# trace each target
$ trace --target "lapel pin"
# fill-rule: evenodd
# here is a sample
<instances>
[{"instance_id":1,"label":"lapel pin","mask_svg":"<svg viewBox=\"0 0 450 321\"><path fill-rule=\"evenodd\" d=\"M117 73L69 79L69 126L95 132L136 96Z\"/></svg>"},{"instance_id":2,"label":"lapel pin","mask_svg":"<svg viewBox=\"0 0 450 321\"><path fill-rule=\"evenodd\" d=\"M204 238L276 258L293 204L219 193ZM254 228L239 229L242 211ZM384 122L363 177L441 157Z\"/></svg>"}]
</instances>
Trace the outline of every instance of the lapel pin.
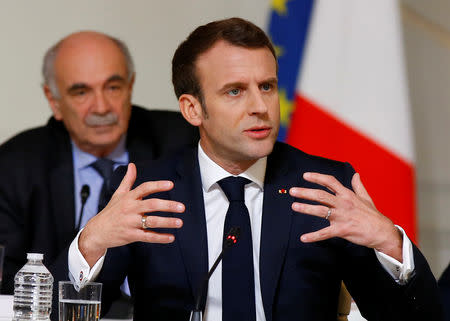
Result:
<instances>
[{"instance_id":1,"label":"lapel pin","mask_svg":"<svg viewBox=\"0 0 450 321\"><path fill-rule=\"evenodd\" d=\"M287 194L287 190L285 189L279 189L278 192L280 194Z\"/></svg>"},{"instance_id":2,"label":"lapel pin","mask_svg":"<svg viewBox=\"0 0 450 321\"><path fill-rule=\"evenodd\" d=\"M83 279L83 271L81 271L79 277L79 278L80 283Z\"/></svg>"}]
</instances>

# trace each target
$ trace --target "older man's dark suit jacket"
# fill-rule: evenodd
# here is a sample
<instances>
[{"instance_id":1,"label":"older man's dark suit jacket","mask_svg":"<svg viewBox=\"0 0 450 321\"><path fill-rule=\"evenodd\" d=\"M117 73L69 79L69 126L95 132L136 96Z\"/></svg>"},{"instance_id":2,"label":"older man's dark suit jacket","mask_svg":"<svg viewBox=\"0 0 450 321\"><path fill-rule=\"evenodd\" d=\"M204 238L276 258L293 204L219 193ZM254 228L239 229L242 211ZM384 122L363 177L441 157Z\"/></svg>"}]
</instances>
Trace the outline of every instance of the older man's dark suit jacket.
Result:
<instances>
[{"instance_id":1,"label":"older man's dark suit jacket","mask_svg":"<svg viewBox=\"0 0 450 321\"><path fill-rule=\"evenodd\" d=\"M302 234L320 229L329 224L324 219L292 212L291 206L293 199L287 194L278 192L294 186L319 187L302 180L302 174L308 170L333 175L348 188L354 172L350 165L308 155L278 142L268 159L265 181L260 256L260 278L263 304L267 321L307 321L336 320L338 292L343 279L366 319L383 321L394 320L440 320L441 309L438 298L436 282L422 254L414 246L415 274L406 286L398 285L379 264L373 250L352 244L339 238L311 244L302 243L299 238ZM169 179L174 181L174 190L152 196L184 202L187 210L181 214L156 213L161 215L174 216L184 219L184 226L178 230L168 230L176 236L175 242L169 245L137 243L108 250L99 280L104 283L103 307L107 308L110 296L117 290L125 275L129 275L131 290L135 300L134 320L188 320L200 284L208 269L207 239L203 197L196 148L169 159L139 167L137 185L145 181L157 179ZM116 174L113 186L118 185L125 171L122 167Z\"/></svg>"},{"instance_id":2,"label":"older man's dark suit jacket","mask_svg":"<svg viewBox=\"0 0 450 321\"><path fill-rule=\"evenodd\" d=\"M450 321L450 264L444 271L439 279L438 283L441 295L442 301L442 302L444 309L445 321Z\"/></svg>"},{"instance_id":3,"label":"older man's dark suit jacket","mask_svg":"<svg viewBox=\"0 0 450 321\"><path fill-rule=\"evenodd\" d=\"M51 118L47 125L20 133L0 146L0 244L6 245L6 254L4 267L2 293L12 293L15 273L26 263L26 252L44 253L44 263L52 273L56 280L68 280L67 257L67 249L75 235L75 205L74 194L79 192L74 190L73 162L70 138L63 124ZM154 159L166 154L185 144L196 144L198 140L198 130L187 123L178 112L152 111L133 106L126 143L130 161L136 162L145 159ZM57 281L53 287L57 289Z\"/></svg>"}]
</instances>

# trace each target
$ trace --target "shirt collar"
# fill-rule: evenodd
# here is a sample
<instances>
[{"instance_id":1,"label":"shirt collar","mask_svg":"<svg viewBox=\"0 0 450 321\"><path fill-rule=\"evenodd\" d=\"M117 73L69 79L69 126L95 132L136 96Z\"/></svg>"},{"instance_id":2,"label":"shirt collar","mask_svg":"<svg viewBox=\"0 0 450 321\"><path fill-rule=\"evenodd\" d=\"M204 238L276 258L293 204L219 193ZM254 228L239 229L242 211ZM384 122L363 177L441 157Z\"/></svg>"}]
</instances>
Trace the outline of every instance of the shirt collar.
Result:
<instances>
[{"instance_id":1,"label":"shirt collar","mask_svg":"<svg viewBox=\"0 0 450 321\"><path fill-rule=\"evenodd\" d=\"M82 151L71 139L72 150L74 162L74 168L77 170L85 168L89 166L99 158L89 153ZM108 155L105 158L112 160L119 165L123 165L128 163L128 155L126 149L126 135L123 135L120 140L116 148Z\"/></svg>"},{"instance_id":2,"label":"shirt collar","mask_svg":"<svg viewBox=\"0 0 450 321\"><path fill-rule=\"evenodd\" d=\"M226 177L231 176L236 176L228 172L217 164L210 158L206 154L203 150L199 141L198 148L198 157L200 169L202 184L204 192L209 192L212 187L220 180ZM263 191L265 174L267 162L267 156L257 160L254 164L245 171L237 176L244 177L250 180L254 183Z\"/></svg>"}]
</instances>

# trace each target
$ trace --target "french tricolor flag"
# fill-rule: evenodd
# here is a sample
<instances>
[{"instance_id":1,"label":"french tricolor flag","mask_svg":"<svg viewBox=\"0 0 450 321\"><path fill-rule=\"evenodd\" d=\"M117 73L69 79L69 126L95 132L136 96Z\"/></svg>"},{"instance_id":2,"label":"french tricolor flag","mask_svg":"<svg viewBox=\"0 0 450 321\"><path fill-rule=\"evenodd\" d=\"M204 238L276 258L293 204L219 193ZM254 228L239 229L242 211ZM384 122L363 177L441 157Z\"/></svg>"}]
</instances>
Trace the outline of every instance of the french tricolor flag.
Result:
<instances>
[{"instance_id":1,"label":"french tricolor flag","mask_svg":"<svg viewBox=\"0 0 450 321\"><path fill-rule=\"evenodd\" d=\"M279 89L282 126L279 139L312 154L350 162L360 174L363 182L379 211L404 228L411 239L416 241L414 152L412 138L412 128L403 53L401 28L398 3L393 0L273 0L269 31L279 57Z\"/></svg>"}]
</instances>

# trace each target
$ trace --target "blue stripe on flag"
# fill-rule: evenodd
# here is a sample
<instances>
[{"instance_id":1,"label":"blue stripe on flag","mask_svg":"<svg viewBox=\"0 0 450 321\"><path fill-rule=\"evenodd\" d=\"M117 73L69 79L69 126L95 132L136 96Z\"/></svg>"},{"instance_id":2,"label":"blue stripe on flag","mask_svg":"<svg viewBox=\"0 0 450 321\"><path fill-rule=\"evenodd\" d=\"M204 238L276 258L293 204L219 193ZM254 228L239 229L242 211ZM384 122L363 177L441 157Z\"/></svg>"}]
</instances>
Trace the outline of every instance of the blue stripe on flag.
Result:
<instances>
[{"instance_id":1,"label":"blue stripe on flag","mask_svg":"<svg viewBox=\"0 0 450 321\"><path fill-rule=\"evenodd\" d=\"M293 106L293 100L295 96L296 85L301 66L308 29L313 8L314 0L272 0L272 10L269 28L269 32L272 41L277 50L279 67L278 78L278 83L280 96L281 114L281 125L278 139L283 141L285 138Z\"/></svg>"}]
</instances>

